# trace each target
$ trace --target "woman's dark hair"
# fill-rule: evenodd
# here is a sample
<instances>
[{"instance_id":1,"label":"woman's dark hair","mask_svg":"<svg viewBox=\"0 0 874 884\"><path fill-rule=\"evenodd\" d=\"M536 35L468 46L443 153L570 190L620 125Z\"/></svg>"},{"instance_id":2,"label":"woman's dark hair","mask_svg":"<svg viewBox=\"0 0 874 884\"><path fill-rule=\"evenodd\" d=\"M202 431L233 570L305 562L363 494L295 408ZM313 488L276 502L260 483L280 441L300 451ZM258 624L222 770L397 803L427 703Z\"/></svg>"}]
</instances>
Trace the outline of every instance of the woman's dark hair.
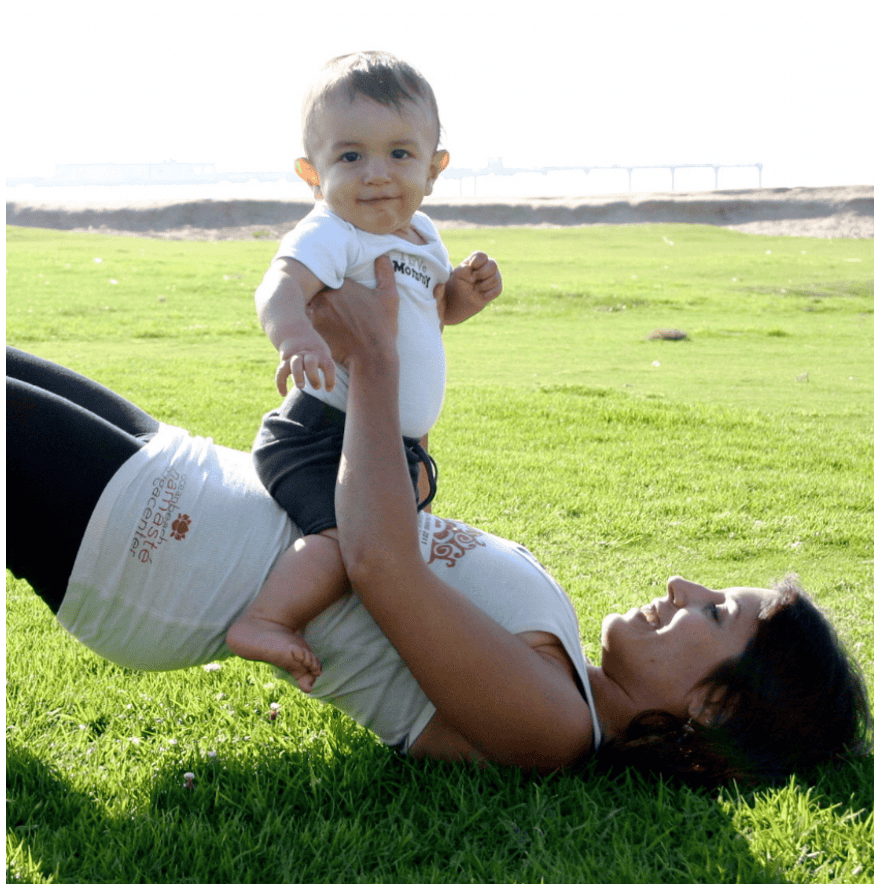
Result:
<instances>
[{"instance_id":1,"label":"woman's dark hair","mask_svg":"<svg viewBox=\"0 0 874 884\"><path fill-rule=\"evenodd\" d=\"M712 787L734 780L749 784L780 783L792 774L806 774L823 764L869 753L870 747L871 715L864 681L859 668L839 640L832 625L801 588L794 574L777 583L774 602L760 612L761 624L741 655L718 666L699 683L707 689L705 724L653 709L636 715L622 738L612 740L597 754L604 765L621 764L679 777L692 785Z\"/></svg>"},{"instance_id":2,"label":"woman's dark hair","mask_svg":"<svg viewBox=\"0 0 874 884\"><path fill-rule=\"evenodd\" d=\"M421 102L434 116L438 141L441 129L436 98L430 85L415 68L386 52L378 51L362 51L334 58L327 62L316 82L311 86L305 98L302 113L302 125L305 149L308 156L312 155L311 137L314 119L329 94L339 89L351 103L359 94L385 106L392 106L401 113L408 102Z\"/></svg>"}]
</instances>

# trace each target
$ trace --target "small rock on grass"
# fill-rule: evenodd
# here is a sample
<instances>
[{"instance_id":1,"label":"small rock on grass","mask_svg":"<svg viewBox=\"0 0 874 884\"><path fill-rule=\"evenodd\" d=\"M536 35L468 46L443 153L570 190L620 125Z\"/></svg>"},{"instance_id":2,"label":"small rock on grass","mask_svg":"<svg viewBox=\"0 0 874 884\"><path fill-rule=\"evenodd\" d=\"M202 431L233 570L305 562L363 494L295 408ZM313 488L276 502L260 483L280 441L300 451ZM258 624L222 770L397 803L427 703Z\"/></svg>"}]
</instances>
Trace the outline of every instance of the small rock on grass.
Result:
<instances>
[{"instance_id":1,"label":"small rock on grass","mask_svg":"<svg viewBox=\"0 0 874 884\"><path fill-rule=\"evenodd\" d=\"M686 333L678 329L656 329L648 335L648 340L682 340L688 337Z\"/></svg>"}]
</instances>

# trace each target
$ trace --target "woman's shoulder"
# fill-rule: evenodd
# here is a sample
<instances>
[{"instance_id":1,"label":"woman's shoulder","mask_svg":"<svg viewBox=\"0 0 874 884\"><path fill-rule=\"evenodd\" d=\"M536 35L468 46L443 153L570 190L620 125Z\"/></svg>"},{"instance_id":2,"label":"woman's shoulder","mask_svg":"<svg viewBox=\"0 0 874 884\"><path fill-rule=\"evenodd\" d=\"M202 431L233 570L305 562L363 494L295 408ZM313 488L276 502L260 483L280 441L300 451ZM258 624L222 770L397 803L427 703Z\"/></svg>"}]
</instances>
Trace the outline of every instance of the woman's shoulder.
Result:
<instances>
[{"instance_id":1,"label":"woman's shoulder","mask_svg":"<svg viewBox=\"0 0 874 884\"><path fill-rule=\"evenodd\" d=\"M573 680L575 672L572 660L565 649L563 644L557 636L548 632L536 630L531 630L518 633L518 637L527 645L544 659L565 673Z\"/></svg>"},{"instance_id":2,"label":"woman's shoulder","mask_svg":"<svg viewBox=\"0 0 874 884\"><path fill-rule=\"evenodd\" d=\"M464 762L485 767L491 760L487 753L482 751L450 724L438 709L410 748L409 757L456 762ZM544 772L570 766L591 754L595 748L595 738L593 726L587 707L581 706L573 722L569 723L563 734L552 733L552 737L559 737L556 743L561 745L561 751L556 753L554 763L542 768Z\"/></svg>"},{"instance_id":3,"label":"woman's shoulder","mask_svg":"<svg viewBox=\"0 0 874 884\"><path fill-rule=\"evenodd\" d=\"M446 720L438 710L412 745L409 753L411 757L451 761L461 761L482 765L491 760ZM560 681L566 680L578 688L574 667L560 640L549 632L531 630L517 634L518 638L534 651L556 670L554 678ZM568 747L556 761L556 768L572 763L592 752L595 747L595 731L593 719L587 705L578 705L574 719L568 722L562 743Z\"/></svg>"}]
</instances>

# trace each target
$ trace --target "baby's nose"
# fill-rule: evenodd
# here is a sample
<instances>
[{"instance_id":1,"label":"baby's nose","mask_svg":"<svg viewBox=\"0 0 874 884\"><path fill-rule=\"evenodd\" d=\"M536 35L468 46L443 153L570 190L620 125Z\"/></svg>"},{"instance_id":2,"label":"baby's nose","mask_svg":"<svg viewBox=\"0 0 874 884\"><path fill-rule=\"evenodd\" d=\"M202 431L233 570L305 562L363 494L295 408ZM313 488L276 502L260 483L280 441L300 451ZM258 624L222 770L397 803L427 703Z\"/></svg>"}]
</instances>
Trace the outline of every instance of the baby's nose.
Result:
<instances>
[{"instance_id":1,"label":"baby's nose","mask_svg":"<svg viewBox=\"0 0 874 884\"><path fill-rule=\"evenodd\" d=\"M383 180L388 177L387 164L382 160L375 159L367 163L365 171L365 180Z\"/></svg>"}]
</instances>

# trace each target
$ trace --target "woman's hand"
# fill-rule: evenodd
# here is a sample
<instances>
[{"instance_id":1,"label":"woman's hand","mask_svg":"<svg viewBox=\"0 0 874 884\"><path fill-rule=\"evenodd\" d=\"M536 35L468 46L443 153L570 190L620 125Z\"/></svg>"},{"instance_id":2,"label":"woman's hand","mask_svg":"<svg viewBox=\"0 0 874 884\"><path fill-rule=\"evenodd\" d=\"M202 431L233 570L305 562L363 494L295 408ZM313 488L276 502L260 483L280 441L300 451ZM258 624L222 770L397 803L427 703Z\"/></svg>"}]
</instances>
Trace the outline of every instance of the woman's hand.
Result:
<instances>
[{"instance_id":1,"label":"woman's hand","mask_svg":"<svg viewBox=\"0 0 874 884\"><path fill-rule=\"evenodd\" d=\"M324 290L310 300L307 313L315 329L327 341L335 361L347 367L356 359L396 360L397 311L398 296L392 263L386 255L375 261L377 286L373 290L347 279L340 290Z\"/></svg>"}]
</instances>

